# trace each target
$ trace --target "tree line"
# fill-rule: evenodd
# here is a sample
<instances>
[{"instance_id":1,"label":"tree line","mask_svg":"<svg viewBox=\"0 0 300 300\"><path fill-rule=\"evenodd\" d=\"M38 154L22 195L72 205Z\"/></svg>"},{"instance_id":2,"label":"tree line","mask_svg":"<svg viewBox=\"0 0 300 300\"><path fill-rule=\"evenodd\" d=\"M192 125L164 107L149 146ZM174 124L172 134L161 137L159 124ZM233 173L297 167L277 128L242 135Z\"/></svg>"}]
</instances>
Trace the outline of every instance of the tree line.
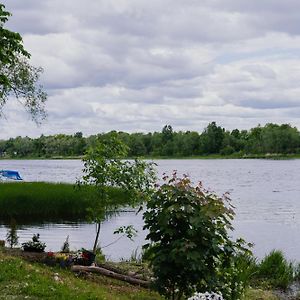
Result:
<instances>
[{"instance_id":1,"label":"tree line","mask_svg":"<svg viewBox=\"0 0 300 300\"><path fill-rule=\"evenodd\" d=\"M249 130L243 130L235 129L231 131L225 129L217 125L216 122L211 122L201 133L194 131L174 131L171 125L164 126L161 132L135 133L117 132L118 137L129 147L128 157L178 157L201 156L214 154L227 156L234 155L241 157L245 155L288 154L300 154L300 134L298 129L288 124L281 125L270 123L263 126L259 125ZM73 135L60 134L47 136L43 135L37 138L23 137L20 136L6 140L0 140L0 156L7 158L45 158L58 157L79 156L84 155L87 149L98 141L116 132L113 131L84 137L82 133L78 132Z\"/></svg>"}]
</instances>

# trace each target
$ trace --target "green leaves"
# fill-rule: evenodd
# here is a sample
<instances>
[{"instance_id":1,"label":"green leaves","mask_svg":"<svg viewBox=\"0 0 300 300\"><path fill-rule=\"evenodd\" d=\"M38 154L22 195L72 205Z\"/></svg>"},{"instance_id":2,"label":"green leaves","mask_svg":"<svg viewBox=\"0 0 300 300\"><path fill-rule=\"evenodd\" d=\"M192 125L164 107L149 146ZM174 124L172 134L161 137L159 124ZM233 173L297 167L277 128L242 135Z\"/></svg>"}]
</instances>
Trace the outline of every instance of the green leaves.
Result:
<instances>
[{"instance_id":1,"label":"green leaves","mask_svg":"<svg viewBox=\"0 0 300 300\"><path fill-rule=\"evenodd\" d=\"M137 233L137 230L132 226L134 225L130 225L128 226L122 226L118 228L114 231L114 234L122 234L124 235L131 240L133 240L133 237L136 237Z\"/></svg>"},{"instance_id":2,"label":"green leaves","mask_svg":"<svg viewBox=\"0 0 300 300\"><path fill-rule=\"evenodd\" d=\"M96 187L97 192L93 196L98 198L97 204L90 209L90 214L94 221L100 223L104 220L106 211L117 211L120 207L129 206L135 206L139 205L149 198L153 192L156 179L156 173L154 168L154 164L143 161L137 159L128 161L123 159L127 156L128 147L121 141L116 133L113 132L109 135L99 138L95 146L89 149L84 159L84 176L81 184L89 186L92 185ZM113 197L110 192L112 188L122 189L127 195L126 201L122 201ZM132 228L122 228L124 234L132 238L133 234ZM99 233L97 233L95 244L96 246Z\"/></svg>"},{"instance_id":3,"label":"green leaves","mask_svg":"<svg viewBox=\"0 0 300 300\"><path fill-rule=\"evenodd\" d=\"M151 242L144 246L156 279L155 286L158 291L169 299L179 299L183 296L187 297L195 290L204 292L208 290L222 291L222 284L231 284L229 276L228 282L222 281L222 272L217 271L230 264L232 259L238 251L244 251L240 244L230 240L227 230L231 225L230 221L234 215L228 195L220 197L202 187L201 182L197 187L192 186L189 177L178 178L175 171L171 177L164 176L164 184L155 192L147 203L147 210L143 216L145 224L144 226L149 232L146 238ZM228 299L236 299L230 294L227 298Z\"/></svg>"},{"instance_id":4,"label":"green leaves","mask_svg":"<svg viewBox=\"0 0 300 300\"><path fill-rule=\"evenodd\" d=\"M19 33L13 32L3 27L11 14L5 10L5 6L0 3L0 116L3 107L6 103L9 96L12 95L19 99L35 121L45 118L44 104L46 100L47 96L40 85L37 84L39 77L42 72L42 68L36 68L30 65L28 61L31 55L24 48L22 38Z\"/></svg>"}]
</instances>

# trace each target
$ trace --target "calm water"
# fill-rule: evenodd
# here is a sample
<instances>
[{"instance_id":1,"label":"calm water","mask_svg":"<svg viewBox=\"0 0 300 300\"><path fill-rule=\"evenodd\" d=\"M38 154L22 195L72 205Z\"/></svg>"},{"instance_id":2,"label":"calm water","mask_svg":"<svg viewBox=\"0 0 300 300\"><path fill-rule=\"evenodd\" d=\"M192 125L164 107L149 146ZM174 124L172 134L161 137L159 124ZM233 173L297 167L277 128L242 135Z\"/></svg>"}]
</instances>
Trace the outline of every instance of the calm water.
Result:
<instances>
[{"instance_id":1,"label":"calm water","mask_svg":"<svg viewBox=\"0 0 300 300\"><path fill-rule=\"evenodd\" d=\"M201 180L206 188L210 188L220 194L229 191L236 209L236 217L234 223L235 230L233 234L234 237L242 237L255 244L254 251L257 256L261 257L272 249L282 249L286 254L288 258L300 261L300 160L285 160L281 161L265 160L157 160L159 174L176 170L181 174L189 174L194 182ZM82 163L78 160L1 160L0 169L17 169L26 181L75 182L81 175ZM82 223L78 224L67 224L55 224L25 225L19 230L20 242L30 239L33 233L39 232L42 240L47 243L47 250L59 250L66 236L70 237L71 248L76 249L83 247L91 248L95 231L94 225ZM142 223L141 216L129 211L106 221L102 226L101 239L102 248L117 238L112 233L116 227L133 224L139 231L139 235L133 242L123 239L111 246L103 249L106 255L115 260L122 258L128 258L132 252L143 244L145 235L142 231ZM5 239L6 229L5 225L0 225L0 239Z\"/></svg>"}]
</instances>

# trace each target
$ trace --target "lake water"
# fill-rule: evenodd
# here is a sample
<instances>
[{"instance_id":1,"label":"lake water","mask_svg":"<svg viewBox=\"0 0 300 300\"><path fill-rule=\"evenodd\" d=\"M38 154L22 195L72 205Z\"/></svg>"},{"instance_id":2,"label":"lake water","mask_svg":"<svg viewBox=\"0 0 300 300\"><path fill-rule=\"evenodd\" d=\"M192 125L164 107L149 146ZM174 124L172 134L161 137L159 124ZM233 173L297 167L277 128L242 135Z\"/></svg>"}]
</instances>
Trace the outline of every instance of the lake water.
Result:
<instances>
[{"instance_id":1,"label":"lake water","mask_svg":"<svg viewBox=\"0 0 300 300\"><path fill-rule=\"evenodd\" d=\"M156 160L159 175L165 172L170 173L175 169L180 174L189 174L194 182L201 180L204 186L213 190L220 194L229 191L236 211L236 217L234 221L234 228L233 237L242 237L255 244L254 252L258 257L262 257L273 249L282 249L288 258L300 261L300 160L233 160ZM104 222L101 231L101 245L105 254L111 259L116 260L129 257L135 249L139 249L144 242L145 234L142 230L142 217L134 212L125 212ZM82 164L81 160L0 160L0 169L14 169L19 171L25 181L74 182L81 176ZM91 248L95 234L95 228L93 224L81 223L77 224L71 223L57 224L22 225L18 232L21 242L29 240L33 233L39 232L42 240L46 242L48 251L54 251L59 250L68 234L72 249L78 249L82 247ZM104 246L118 238L112 234L116 227L133 224L140 232L133 242L124 238L108 248ZM5 239L7 228L3 223L0 227L0 239Z\"/></svg>"}]
</instances>

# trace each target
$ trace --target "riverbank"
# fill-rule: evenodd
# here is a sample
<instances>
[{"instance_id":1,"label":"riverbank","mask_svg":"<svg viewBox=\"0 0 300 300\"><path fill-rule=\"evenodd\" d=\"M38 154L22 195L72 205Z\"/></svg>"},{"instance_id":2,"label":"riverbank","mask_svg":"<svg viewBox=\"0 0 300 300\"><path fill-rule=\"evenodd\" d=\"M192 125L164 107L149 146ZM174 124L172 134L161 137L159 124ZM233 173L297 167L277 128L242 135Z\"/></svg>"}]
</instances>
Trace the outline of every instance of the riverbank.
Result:
<instances>
[{"instance_id":1,"label":"riverbank","mask_svg":"<svg viewBox=\"0 0 300 300\"><path fill-rule=\"evenodd\" d=\"M83 299L131 300L158 300L162 299L159 295L149 290L134 286L102 276L81 276L77 277L72 272L56 267L50 267L36 263L32 263L20 258L11 256L0 251L0 281L1 299Z\"/></svg>"},{"instance_id":2,"label":"riverbank","mask_svg":"<svg viewBox=\"0 0 300 300\"><path fill-rule=\"evenodd\" d=\"M0 281L1 299L38 299L42 299L46 298L51 299L96 299L119 300L163 300L158 294L147 289L135 286L113 279L99 275L81 274L79 277L67 269L63 269L56 267L50 267L39 263L27 261L23 258L13 256L0 250ZM249 288L246 292L245 296L242 300L253 300L257 299L266 300L275 300L279 299L273 292L265 290Z\"/></svg>"}]
</instances>

